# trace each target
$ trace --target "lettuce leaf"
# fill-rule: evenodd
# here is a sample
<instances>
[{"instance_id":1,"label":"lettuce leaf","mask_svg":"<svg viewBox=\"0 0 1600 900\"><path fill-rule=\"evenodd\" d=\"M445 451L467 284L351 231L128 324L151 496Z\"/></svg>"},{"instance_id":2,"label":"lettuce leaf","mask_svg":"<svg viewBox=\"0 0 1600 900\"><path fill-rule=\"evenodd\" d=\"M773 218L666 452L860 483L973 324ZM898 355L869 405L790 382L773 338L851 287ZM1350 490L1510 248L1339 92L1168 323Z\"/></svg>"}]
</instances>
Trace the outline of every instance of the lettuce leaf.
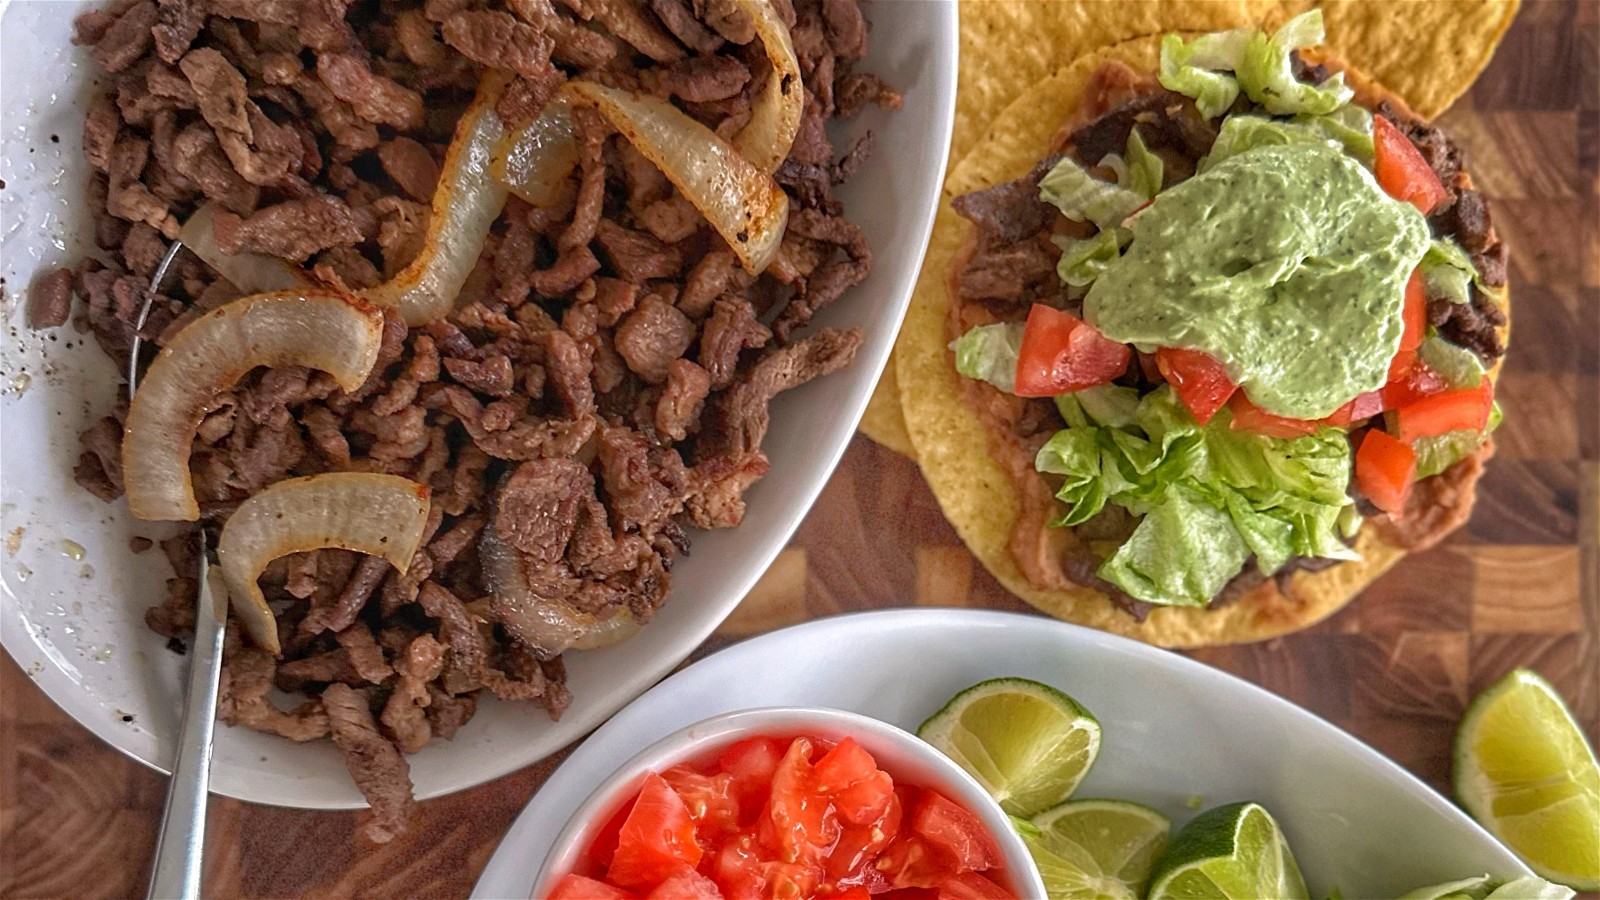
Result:
<instances>
[{"instance_id":1,"label":"lettuce leaf","mask_svg":"<svg viewBox=\"0 0 1600 900\"><path fill-rule=\"evenodd\" d=\"M1158 78L1163 87L1193 99L1200 113L1208 119L1222 115L1236 100L1240 91L1239 83L1232 75L1212 70L1233 68L1237 65L1249 36L1248 31L1237 30L1204 35L1188 43L1176 34L1166 34L1161 42Z\"/></svg>"},{"instance_id":2,"label":"lettuce leaf","mask_svg":"<svg viewBox=\"0 0 1600 900\"><path fill-rule=\"evenodd\" d=\"M1416 455L1416 465L1415 478L1420 480L1443 472L1478 449L1487 435L1493 432L1501 422L1504 415L1496 402L1492 407L1488 423L1482 432L1467 429L1452 431L1445 434L1418 438L1412 445Z\"/></svg>"},{"instance_id":3,"label":"lettuce leaf","mask_svg":"<svg viewBox=\"0 0 1600 900\"><path fill-rule=\"evenodd\" d=\"M1259 30L1251 34L1234 69L1240 87L1248 97L1274 115L1329 114L1350 101L1355 93L1344 82L1343 73L1337 73L1319 85L1309 85L1294 78L1290 56L1292 50L1320 44L1324 37L1321 10L1313 9L1292 18L1270 37Z\"/></svg>"},{"instance_id":4,"label":"lettuce leaf","mask_svg":"<svg viewBox=\"0 0 1600 900\"><path fill-rule=\"evenodd\" d=\"M1257 147L1266 146L1300 144L1321 144L1337 147L1342 146L1322 129L1313 124L1276 120L1260 116L1236 115L1226 119L1219 130L1217 139L1208 155L1199 162L1198 170L1203 173L1222 161Z\"/></svg>"},{"instance_id":5,"label":"lettuce leaf","mask_svg":"<svg viewBox=\"0 0 1600 900\"><path fill-rule=\"evenodd\" d=\"M984 381L1007 393L1014 393L1017 362L1025 324L1018 322L976 326L948 345L955 355L956 371L964 377Z\"/></svg>"},{"instance_id":6,"label":"lettuce leaf","mask_svg":"<svg viewBox=\"0 0 1600 900\"><path fill-rule=\"evenodd\" d=\"M1129 189L1147 199L1153 198L1161 189L1164 176L1164 162L1160 156L1149 150L1135 126L1130 132L1124 156L1118 159L1122 166L1118 173L1119 186Z\"/></svg>"},{"instance_id":7,"label":"lettuce leaf","mask_svg":"<svg viewBox=\"0 0 1600 900\"><path fill-rule=\"evenodd\" d=\"M1040 198L1054 205L1071 220L1092 222L1104 230L1112 230L1145 202L1146 198L1131 190L1096 179L1069 157L1065 157L1040 180Z\"/></svg>"},{"instance_id":8,"label":"lettuce leaf","mask_svg":"<svg viewBox=\"0 0 1600 900\"><path fill-rule=\"evenodd\" d=\"M1435 335L1426 338L1418 348L1418 357L1442 377L1449 387L1454 389L1478 387L1486 371L1482 361L1474 352Z\"/></svg>"},{"instance_id":9,"label":"lettuce leaf","mask_svg":"<svg viewBox=\"0 0 1600 900\"><path fill-rule=\"evenodd\" d=\"M1290 441L1232 430L1226 408L1201 427L1167 386L1140 398L1128 421L1125 394L1107 394L1085 403L1085 391L1057 399L1069 426L1056 433L1039 451L1035 463L1037 470L1063 477L1057 496L1069 509L1054 525L1079 525L1112 504L1152 521L1137 547L1122 549L1108 559L1099 574L1138 599L1161 604L1204 605L1253 553L1262 572L1270 574L1295 555L1354 559L1355 553L1344 541L1350 472L1349 439L1333 428ZM1170 521L1175 497L1185 520L1205 527L1183 528ZM1101 403L1118 405L1115 410L1089 412Z\"/></svg>"},{"instance_id":10,"label":"lettuce leaf","mask_svg":"<svg viewBox=\"0 0 1600 900\"><path fill-rule=\"evenodd\" d=\"M1120 258L1121 248L1131 240L1131 233L1126 229L1118 227L1098 231L1093 237L1085 239L1074 239L1060 235L1051 238L1063 252L1057 266L1058 275L1065 284L1083 288L1092 283L1108 268Z\"/></svg>"},{"instance_id":11,"label":"lettuce leaf","mask_svg":"<svg viewBox=\"0 0 1600 900\"><path fill-rule=\"evenodd\" d=\"M1238 531L1233 527L1227 513L1180 485L1173 489L1165 501L1147 513L1131 535L1100 567L1097 574L1139 600L1170 605L1204 607L1241 569L1251 549Z\"/></svg>"},{"instance_id":12,"label":"lettuce leaf","mask_svg":"<svg viewBox=\"0 0 1600 900\"><path fill-rule=\"evenodd\" d=\"M1370 167L1374 164L1373 126L1371 113L1358 105L1348 103L1325 115L1296 115L1292 121L1297 124L1313 126L1342 145L1346 153Z\"/></svg>"},{"instance_id":13,"label":"lettuce leaf","mask_svg":"<svg viewBox=\"0 0 1600 900\"><path fill-rule=\"evenodd\" d=\"M1469 284L1475 282L1481 291L1490 292L1466 251L1453 241L1447 238L1433 240L1419 265L1426 294L1431 297L1441 297L1458 304L1467 304L1470 300Z\"/></svg>"}]
</instances>

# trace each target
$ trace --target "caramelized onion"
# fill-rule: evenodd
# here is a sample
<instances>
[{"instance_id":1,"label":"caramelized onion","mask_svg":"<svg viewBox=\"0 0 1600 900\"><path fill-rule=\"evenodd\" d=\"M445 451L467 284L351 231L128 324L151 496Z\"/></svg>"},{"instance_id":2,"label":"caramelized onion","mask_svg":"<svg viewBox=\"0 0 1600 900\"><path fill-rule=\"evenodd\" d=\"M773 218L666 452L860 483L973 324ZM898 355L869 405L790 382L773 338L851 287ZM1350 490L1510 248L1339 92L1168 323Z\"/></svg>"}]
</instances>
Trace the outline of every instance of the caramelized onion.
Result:
<instances>
[{"instance_id":1,"label":"caramelized onion","mask_svg":"<svg viewBox=\"0 0 1600 900\"><path fill-rule=\"evenodd\" d=\"M327 291L305 290L255 295L218 308L187 325L159 353L147 371L128 411L122 448L125 487L131 512L140 519L193 521L200 516L191 481L189 463L194 436L209 402L256 366L301 365L329 372L346 392L360 388L375 364L381 340L382 315L360 300Z\"/></svg>"},{"instance_id":2,"label":"caramelized onion","mask_svg":"<svg viewBox=\"0 0 1600 900\"><path fill-rule=\"evenodd\" d=\"M524 127L503 137L497 146L492 164L493 178L512 193L536 207L553 203L579 159L579 146L571 114L571 98L564 90L548 103L538 117Z\"/></svg>"},{"instance_id":3,"label":"caramelized onion","mask_svg":"<svg viewBox=\"0 0 1600 900\"><path fill-rule=\"evenodd\" d=\"M661 171L723 237L748 273L757 274L766 269L777 253L787 222L788 198L768 174L754 166L719 136L666 101L583 81L568 83L576 101L592 106Z\"/></svg>"},{"instance_id":4,"label":"caramelized onion","mask_svg":"<svg viewBox=\"0 0 1600 900\"><path fill-rule=\"evenodd\" d=\"M277 655L280 651L275 619L256 581L270 561L288 554L333 547L383 557L403 574L408 568L422 538L429 511L429 488L402 477L368 473L330 473L286 480L273 485L245 500L223 525L216 555L235 611L258 646Z\"/></svg>"},{"instance_id":5,"label":"caramelized onion","mask_svg":"<svg viewBox=\"0 0 1600 900\"><path fill-rule=\"evenodd\" d=\"M750 18L772 67L761 95L755 99L750 120L732 139L733 146L743 157L768 174L774 173L790 153L804 111L805 95L799 64L794 51L789 30L770 0L734 0Z\"/></svg>"},{"instance_id":6,"label":"caramelized onion","mask_svg":"<svg viewBox=\"0 0 1600 900\"><path fill-rule=\"evenodd\" d=\"M491 164L505 127L494 108L511 79L506 73L491 69L482 77L475 99L461 119L445 157L431 207L432 211L422 250L410 264L389 281L363 291L362 296L380 307L398 307L409 326L425 324L449 315L464 283L478 262L491 227L503 208L507 192L491 174Z\"/></svg>"},{"instance_id":7,"label":"caramelized onion","mask_svg":"<svg viewBox=\"0 0 1600 900\"><path fill-rule=\"evenodd\" d=\"M568 649L595 649L625 640L638 630L639 625L625 609L607 620L577 609L563 599L539 594L530 583L522 567L517 551L500 540L491 521L479 535L479 551L484 579L492 594L494 618L542 659L552 659Z\"/></svg>"},{"instance_id":8,"label":"caramelized onion","mask_svg":"<svg viewBox=\"0 0 1600 900\"><path fill-rule=\"evenodd\" d=\"M301 271L284 260L264 254L248 253L227 254L216 243L213 220L217 204L209 201L199 207L182 226L177 239L212 269L245 294L290 290L307 286L310 282Z\"/></svg>"}]
</instances>

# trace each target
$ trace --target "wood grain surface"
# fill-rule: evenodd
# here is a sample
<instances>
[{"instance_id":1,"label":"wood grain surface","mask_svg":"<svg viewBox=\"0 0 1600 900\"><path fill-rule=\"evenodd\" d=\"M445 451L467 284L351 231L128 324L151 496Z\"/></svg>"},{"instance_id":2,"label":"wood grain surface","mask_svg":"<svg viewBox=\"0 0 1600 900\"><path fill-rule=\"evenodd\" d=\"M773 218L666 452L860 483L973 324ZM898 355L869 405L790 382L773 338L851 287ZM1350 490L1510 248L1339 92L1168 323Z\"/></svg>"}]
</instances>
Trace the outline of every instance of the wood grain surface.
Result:
<instances>
[{"instance_id":1,"label":"wood grain surface","mask_svg":"<svg viewBox=\"0 0 1600 900\"><path fill-rule=\"evenodd\" d=\"M1337 616L1307 631L1269 643L1198 651L1194 657L1259 683L1341 726L1441 789L1447 786L1451 735L1472 694L1514 666L1537 668L1563 691L1593 740L1600 733L1600 243L1600 1L1527 0L1490 69L1442 122L1472 148L1475 178L1491 198L1498 227L1513 246L1515 337L1501 391L1507 416L1471 524L1437 549L1407 560ZM164 790L164 778L121 756L57 710L8 657L0 660L0 897L142 897ZM766 578L698 656L755 633L846 610L903 605L964 605L1021 609L964 550L911 463L859 437L793 543ZM465 897L511 821L558 760L549 760L495 782L420 806L409 832L383 848L363 846L355 833L356 814L293 811L216 798L212 806L207 896Z\"/></svg>"}]
</instances>

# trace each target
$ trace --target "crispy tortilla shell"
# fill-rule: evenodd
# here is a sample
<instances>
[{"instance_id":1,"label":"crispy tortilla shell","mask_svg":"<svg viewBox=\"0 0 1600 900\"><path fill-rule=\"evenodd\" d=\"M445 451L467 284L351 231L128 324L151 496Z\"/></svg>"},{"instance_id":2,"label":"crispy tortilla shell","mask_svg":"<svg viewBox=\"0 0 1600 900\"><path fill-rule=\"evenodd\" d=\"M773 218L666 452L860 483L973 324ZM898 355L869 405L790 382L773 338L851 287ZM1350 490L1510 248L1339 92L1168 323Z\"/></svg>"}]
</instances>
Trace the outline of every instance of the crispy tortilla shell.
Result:
<instances>
[{"instance_id":1,"label":"crispy tortilla shell","mask_svg":"<svg viewBox=\"0 0 1600 900\"><path fill-rule=\"evenodd\" d=\"M1301 629L1332 614L1406 554L1402 548L1385 540L1369 522L1354 542L1363 558L1314 572L1299 571L1288 577L1289 591L1280 590L1277 579L1269 579L1233 603L1213 609L1158 607L1142 623L1113 605L1103 593L1086 587L1042 590L1023 576L1010 550L1013 528L1023 505L1014 480L990 454L987 428L967 404L947 350L948 274L973 227L951 210L950 198L1021 177L1049 152L1060 128L1079 105L1096 69L1114 59L1141 71L1153 71L1158 61L1159 35L1131 40L1090 53L1042 80L998 116L981 142L951 171L943 192L931 242L896 349L897 376L917 388L900 393L904 422L921 468L944 512L973 553L1007 589L1051 616L1169 647L1191 647L1257 641ZM1347 76L1365 106L1395 95L1347 70Z\"/></svg>"}]
</instances>

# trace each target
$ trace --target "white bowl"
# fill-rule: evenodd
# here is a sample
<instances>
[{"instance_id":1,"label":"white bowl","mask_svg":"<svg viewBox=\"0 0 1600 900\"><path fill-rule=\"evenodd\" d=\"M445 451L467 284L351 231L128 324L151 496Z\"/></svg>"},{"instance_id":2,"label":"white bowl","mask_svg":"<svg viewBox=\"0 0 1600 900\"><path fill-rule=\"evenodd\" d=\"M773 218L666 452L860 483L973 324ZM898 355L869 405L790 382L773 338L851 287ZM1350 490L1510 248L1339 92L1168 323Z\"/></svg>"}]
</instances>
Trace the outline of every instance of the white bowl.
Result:
<instances>
[{"instance_id":1,"label":"white bowl","mask_svg":"<svg viewBox=\"0 0 1600 900\"><path fill-rule=\"evenodd\" d=\"M574 868L577 857L622 801L638 791L646 774L663 770L748 738L762 736L802 736L838 741L851 736L876 759L878 766L897 782L935 790L977 816L1003 854L1005 886L1018 898L1045 897L1045 888L1023 842L1009 825L1008 817L977 781L934 747L902 729L862 714L827 708L779 707L742 710L718 715L684 727L640 751L609 776L571 816L543 863L531 897L548 896L556 881Z\"/></svg>"},{"instance_id":2,"label":"white bowl","mask_svg":"<svg viewBox=\"0 0 1600 900\"><path fill-rule=\"evenodd\" d=\"M831 617L753 638L702 659L649 691L584 741L535 793L484 870L471 896L487 900L529 896L536 869L574 809L637 750L686 725L719 713L755 707L795 706L843 709L912 729L958 692L982 680L1009 676L1035 679L1066 691L1098 717L1103 730L1102 751L1074 797L1141 802L1171 817L1176 831L1203 809L1246 799L1262 802L1284 829L1314 898L1338 889L1349 898L1395 897L1418 886L1490 873L1506 881L1531 872L1454 804L1388 759L1313 714L1231 675L1146 644L1033 615L962 609L917 609L867 612Z\"/></svg>"},{"instance_id":3,"label":"white bowl","mask_svg":"<svg viewBox=\"0 0 1600 900\"><path fill-rule=\"evenodd\" d=\"M0 274L7 331L0 335L0 527L8 546L0 558L0 642L56 704L117 749L163 771L172 757L181 707L183 661L143 624L144 611L160 599L170 571L158 551L134 556L127 543L133 534L164 535L129 516L123 503L106 505L74 484L70 473L79 451L77 435L114 406L118 366L69 326L48 334L30 332L22 321L26 287L38 271L75 262L93 246L82 199L88 173L79 138L95 71L84 48L70 46L72 18L97 2L0 2L0 180ZM664 610L638 637L618 647L568 657L573 703L560 722L548 722L536 709L486 700L453 742L433 744L410 759L419 800L459 790L529 765L585 734L676 666L729 614L788 540L842 455L889 353L927 244L947 152L955 91L956 3L879 3L873 5L871 53L860 69L878 73L905 94L902 110L865 110L838 138L875 130L879 150L838 195L875 250L873 275L817 317L820 326L861 326L865 340L854 366L777 398L766 445L771 473L749 491L747 520L737 529L693 535L692 555L675 566L671 597ZM365 805L331 743L300 744L238 728L221 728L217 735L212 790L252 802L311 808L351 808Z\"/></svg>"}]
</instances>

